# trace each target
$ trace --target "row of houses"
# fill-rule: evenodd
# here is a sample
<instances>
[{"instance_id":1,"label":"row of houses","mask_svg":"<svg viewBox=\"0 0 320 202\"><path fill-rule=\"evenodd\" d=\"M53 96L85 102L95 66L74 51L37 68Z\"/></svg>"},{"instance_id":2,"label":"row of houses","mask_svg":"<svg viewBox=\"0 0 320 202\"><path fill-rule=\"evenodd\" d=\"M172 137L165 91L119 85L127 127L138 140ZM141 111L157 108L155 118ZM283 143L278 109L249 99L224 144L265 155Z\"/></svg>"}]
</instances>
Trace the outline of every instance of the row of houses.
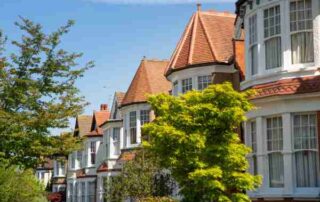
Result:
<instances>
[{"instance_id":1,"label":"row of houses","mask_svg":"<svg viewBox=\"0 0 320 202\"><path fill-rule=\"evenodd\" d=\"M250 173L263 175L263 182L260 188L253 192L248 193L253 201L320 201L319 170L320 90L320 0L238 0L236 4L236 14L213 11L202 11L200 5L189 21L170 60L152 60L143 58L127 91L115 93L111 109L105 104L91 115L79 115L76 120L74 136L87 136L83 151L76 151L69 155L68 166L56 160L53 164L54 172L38 169L38 177L46 181L53 175L52 188L54 192L67 190L67 201L100 202L104 201L104 178L116 175L121 169L123 163L134 158L134 148L139 147L141 140L141 126L155 118L147 101L147 94L168 93L176 96L191 90L202 90L210 84L217 84L229 80L237 90L256 89L258 93L251 101L258 107L247 114L248 120L242 125L241 136L245 144L252 148L252 152L248 157L250 164Z\"/></svg>"}]
</instances>

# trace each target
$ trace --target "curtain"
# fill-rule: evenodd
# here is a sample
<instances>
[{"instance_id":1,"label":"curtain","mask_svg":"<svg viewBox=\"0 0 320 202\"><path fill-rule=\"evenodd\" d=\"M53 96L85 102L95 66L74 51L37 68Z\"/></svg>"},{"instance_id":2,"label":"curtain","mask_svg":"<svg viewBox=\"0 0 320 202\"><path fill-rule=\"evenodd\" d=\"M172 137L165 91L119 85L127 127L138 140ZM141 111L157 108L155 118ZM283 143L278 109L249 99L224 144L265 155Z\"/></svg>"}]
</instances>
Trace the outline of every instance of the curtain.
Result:
<instances>
[{"instance_id":1,"label":"curtain","mask_svg":"<svg viewBox=\"0 0 320 202\"><path fill-rule=\"evenodd\" d=\"M282 62L281 55L282 57L281 50L281 37L275 37L270 39L265 42L265 47L266 69L271 69L273 68L280 67Z\"/></svg>"},{"instance_id":2,"label":"curtain","mask_svg":"<svg viewBox=\"0 0 320 202\"><path fill-rule=\"evenodd\" d=\"M297 187L317 187L318 185L317 162L317 152L313 151L300 151L295 153L296 167L296 173Z\"/></svg>"},{"instance_id":3,"label":"curtain","mask_svg":"<svg viewBox=\"0 0 320 202\"><path fill-rule=\"evenodd\" d=\"M299 32L301 33L296 33L291 35L292 62L293 64L302 63L309 63L314 61L314 57L313 40L313 33L311 32Z\"/></svg>"},{"instance_id":4,"label":"curtain","mask_svg":"<svg viewBox=\"0 0 320 202\"><path fill-rule=\"evenodd\" d=\"M269 177L270 187L283 187L284 185L284 168L283 155L280 153L272 153L270 154L269 155Z\"/></svg>"},{"instance_id":5,"label":"curtain","mask_svg":"<svg viewBox=\"0 0 320 202\"><path fill-rule=\"evenodd\" d=\"M89 182L88 187L89 185L89 197L88 195L89 200L87 201L91 202L95 202L95 182Z\"/></svg>"}]
</instances>

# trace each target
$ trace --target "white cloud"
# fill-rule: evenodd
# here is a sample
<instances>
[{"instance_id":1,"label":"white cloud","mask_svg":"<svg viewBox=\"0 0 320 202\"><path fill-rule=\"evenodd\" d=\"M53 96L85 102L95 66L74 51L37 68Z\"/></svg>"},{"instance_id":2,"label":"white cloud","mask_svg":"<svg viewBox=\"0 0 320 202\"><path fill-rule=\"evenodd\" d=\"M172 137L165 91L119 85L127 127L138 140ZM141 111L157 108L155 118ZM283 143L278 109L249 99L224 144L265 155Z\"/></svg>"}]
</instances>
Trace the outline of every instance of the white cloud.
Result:
<instances>
[{"instance_id":1,"label":"white cloud","mask_svg":"<svg viewBox=\"0 0 320 202\"><path fill-rule=\"evenodd\" d=\"M192 4L199 3L215 3L219 4L226 3L235 3L236 0L85 0L90 2L99 3L118 4L189 4L194 3Z\"/></svg>"}]
</instances>

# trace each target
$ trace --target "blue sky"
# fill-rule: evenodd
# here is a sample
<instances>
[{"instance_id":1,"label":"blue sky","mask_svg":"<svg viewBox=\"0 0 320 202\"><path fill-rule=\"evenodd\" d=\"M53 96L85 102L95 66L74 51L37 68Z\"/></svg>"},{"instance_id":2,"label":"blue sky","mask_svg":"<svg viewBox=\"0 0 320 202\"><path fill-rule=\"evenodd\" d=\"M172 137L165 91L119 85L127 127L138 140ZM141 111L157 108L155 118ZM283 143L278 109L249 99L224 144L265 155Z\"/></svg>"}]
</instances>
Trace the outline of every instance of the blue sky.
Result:
<instances>
[{"instance_id":1,"label":"blue sky","mask_svg":"<svg viewBox=\"0 0 320 202\"><path fill-rule=\"evenodd\" d=\"M126 91L137 68L142 57L161 59L169 59L191 15L196 9L196 2L202 2L202 10L210 9L234 12L234 4L235 0L205 0L201 1L191 0L0 0L0 27L10 39L16 39L21 34L13 23L18 20L19 15L30 19L43 25L45 31L49 32L62 25L69 19L74 19L76 23L69 34L64 37L62 46L67 50L72 51L83 52L85 56L78 62L83 63L90 60L95 61L96 66L88 71L85 75L77 84L82 93L91 104L85 110L85 114L91 114L94 109L98 109L101 103L111 103L112 98L114 91ZM71 121L71 127L73 127L73 121Z\"/></svg>"}]
</instances>

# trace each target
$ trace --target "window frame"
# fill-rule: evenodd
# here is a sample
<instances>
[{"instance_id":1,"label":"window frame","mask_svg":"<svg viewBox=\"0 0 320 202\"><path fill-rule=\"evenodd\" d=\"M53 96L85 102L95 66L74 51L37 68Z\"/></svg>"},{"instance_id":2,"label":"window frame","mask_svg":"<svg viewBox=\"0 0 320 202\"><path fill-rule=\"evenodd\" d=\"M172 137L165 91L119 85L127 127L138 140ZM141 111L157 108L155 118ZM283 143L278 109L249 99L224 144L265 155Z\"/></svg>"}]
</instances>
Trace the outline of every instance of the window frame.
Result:
<instances>
[{"instance_id":1,"label":"window frame","mask_svg":"<svg viewBox=\"0 0 320 202\"><path fill-rule=\"evenodd\" d=\"M277 2L267 6L262 9L262 17L263 23L262 21L263 27L263 37L264 55L264 60L265 58L264 66L264 70L267 72L272 72L277 71L282 68L284 63L283 50L283 41L282 36L283 32L282 27L282 17L283 19L282 10L282 4L281 4ZM279 7L279 18L280 33L270 36L270 34L266 38L265 33L266 26L265 28L265 19L266 21L265 15L265 11L270 9L273 8L277 8L275 7ZM267 48L266 45L268 41L276 38L280 38L280 66L269 68L267 68L267 56L266 58L267 50L266 52ZM270 18L269 13L267 19L269 20ZM276 18L276 15L274 15L274 18ZM273 27L276 28L276 25L274 24L275 26ZM275 19L274 23L276 22L276 20ZM267 27L270 28L270 26Z\"/></svg>"},{"instance_id":2,"label":"window frame","mask_svg":"<svg viewBox=\"0 0 320 202\"><path fill-rule=\"evenodd\" d=\"M212 85L213 80L213 76L211 74L209 75L201 75L197 76L197 89L199 90L203 90L207 88L211 83ZM206 78L206 82L202 82L204 81L203 78ZM202 80L200 84L200 82L200 78L202 78ZM201 88L200 87L201 84Z\"/></svg>"},{"instance_id":3,"label":"window frame","mask_svg":"<svg viewBox=\"0 0 320 202\"><path fill-rule=\"evenodd\" d=\"M188 93L187 92L192 90L193 88L193 78L191 77L187 77L189 78L185 78L181 80L181 90L182 94ZM185 84L183 83L188 82Z\"/></svg>"},{"instance_id":4,"label":"window frame","mask_svg":"<svg viewBox=\"0 0 320 202\"><path fill-rule=\"evenodd\" d=\"M120 134L121 128L119 127L114 127L112 130L112 140L114 149L113 154L115 155L119 155L120 153ZM118 131L117 138L115 138L116 136L115 131Z\"/></svg>"},{"instance_id":5,"label":"window frame","mask_svg":"<svg viewBox=\"0 0 320 202\"><path fill-rule=\"evenodd\" d=\"M137 111L130 111L129 114L129 124L130 140L130 144L136 144L138 143L137 138Z\"/></svg>"},{"instance_id":6,"label":"window frame","mask_svg":"<svg viewBox=\"0 0 320 202\"><path fill-rule=\"evenodd\" d=\"M317 177L317 186L298 186L297 175L297 170L296 153L301 152L315 152L316 154L316 171L319 171L320 167L319 147L320 147L319 143L318 126L318 114L315 112L299 112L297 113L292 113L291 116L291 135L292 139L291 144L293 163L293 166L294 180L293 180L295 188L304 190L309 189L319 189L320 187L320 176L319 172L315 172L318 174ZM295 149L295 130L294 119L298 114L298 116L309 115L307 116L314 115L315 117L315 133L316 141L315 139L316 149L309 149L311 148L303 149ZM309 123L309 117L308 119L308 125ZM301 122L301 117L300 119L300 124Z\"/></svg>"},{"instance_id":7,"label":"window frame","mask_svg":"<svg viewBox=\"0 0 320 202\"><path fill-rule=\"evenodd\" d=\"M269 185L268 183L269 188L276 189L281 189L285 187L285 180L284 161L284 156L283 152L284 148L284 133L283 122L283 118L281 114L277 115L276 115L265 117L265 131L266 149L267 163L268 177ZM272 186L270 171L271 173L270 164L270 155L272 155L273 154L280 154L282 158L282 164L283 162L282 168L282 172L283 178L282 185L276 186L278 185ZM280 130L276 132L279 133L277 132L281 131L282 137L280 140L278 135L277 139L272 141L271 143L272 147L274 143L273 141L281 141L277 143L282 145L280 150L278 144L278 148L269 150L269 141L270 143L268 136L268 129L271 130ZM272 126L271 128L268 128L268 119L271 119L273 126L273 121L274 119L278 119L277 121L281 120L281 127L279 126L279 122L277 127ZM270 135L274 136L274 134L272 134Z\"/></svg>"},{"instance_id":8,"label":"window frame","mask_svg":"<svg viewBox=\"0 0 320 202\"><path fill-rule=\"evenodd\" d=\"M145 108L144 110L140 110L140 125L143 126L145 124L150 122L150 113L151 111L147 109L147 111Z\"/></svg>"},{"instance_id":9,"label":"window frame","mask_svg":"<svg viewBox=\"0 0 320 202\"><path fill-rule=\"evenodd\" d=\"M96 149L97 145L97 141L91 141L90 144L90 149L89 147L90 153L90 165L94 165L96 164L96 160L97 148Z\"/></svg>"},{"instance_id":10,"label":"window frame","mask_svg":"<svg viewBox=\"0 0 320 202\"><path fill-rule=\"evenodd\" d=\"M296 67L305 67L314 64L315 60L314 47L314 34L313 17L313 11L312 7L313 5L313 1L311 0L311 17L312 15L311 23L312 27L309 29L302 29L300 30L297 28L293 31L291 31L291 12L292 14L291 7L291 3L294 2L303 1L307 1L305 0L289 0L288 3L288 22L289 26L288 27L289 37L290 51L290 55L291 59L290 64L293 68ZM312 33L312 47L313 57L313 61L309 62L303 62L293 63L292 48L292 36L296 34L303 33L309 33L307 32ZM296 26L298 26L298 22L299 22L296 15L296 21L295 19ZM303 23L306 23L306 20L304 19L305 22Z\"/></svg>"},{"instance_id":11,"label":"window frame","mask_svg":"<svg viewBox=\"0 0 320 202\"><path fill-rule=\"evenodd\" d=\"M259 73L259 61L257 57L257 64L256 71L253 75L253 61L252 59L253 49L256 45L257 53L257 55L259 55L258 44L259 46L258 28L258 14L255 12L254 12L248 16L248 25L249 29L248 40L248 52L250 68L249 67L250 72L250 76L253 77L257 76ZM256 35L253 37L251 31L252 31L251 20L254 16L255 18L255 29ZM252 37L256 39L253 41Z\"/></svg>"}]
</instances>

